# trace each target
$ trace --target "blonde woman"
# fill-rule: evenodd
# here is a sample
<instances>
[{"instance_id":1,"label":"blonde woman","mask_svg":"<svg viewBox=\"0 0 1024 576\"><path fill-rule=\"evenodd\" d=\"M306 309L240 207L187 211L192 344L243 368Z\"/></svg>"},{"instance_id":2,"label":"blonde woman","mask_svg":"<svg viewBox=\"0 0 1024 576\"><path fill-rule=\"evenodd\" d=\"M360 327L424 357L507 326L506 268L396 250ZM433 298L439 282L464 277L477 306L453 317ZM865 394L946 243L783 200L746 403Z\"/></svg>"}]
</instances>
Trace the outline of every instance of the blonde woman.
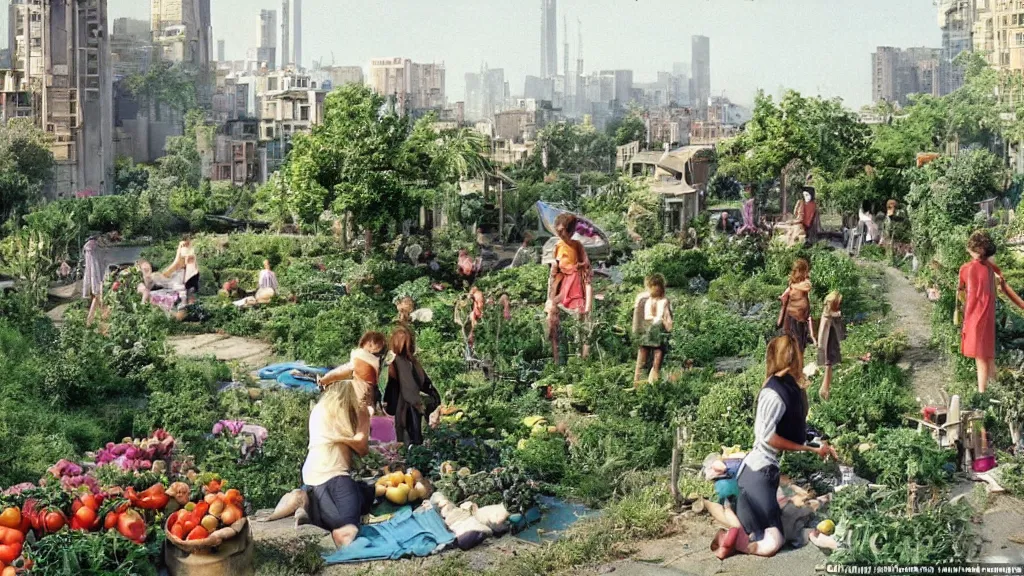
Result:
<instances>
[{"instance_id":1,"label":"blonde woman","mask_svg":"<svg viewBox=\"0 0 1024 576\"><path fill-rule=\"evenodd\" d=\"M308 511L298 511L300 524L306 521L331 532L335 544L340 548L349 545L356 537L361 516L369 512L374 500L373 486L355 481L350 474L353 464L353 455L365 456L369 451L370 415L352 381L343 381L330 386L310 413L308 454L302 469L302 481L307 487ZM308 513L308 519L300 518Z\"/></svg>"},{"instance_id":2,"label":"blonde woman","mask_svg":"<svg viewBox=\"0 0 1024 576\"><path fill-rule=\"evenodd\" d=\"M808 405L802 371L802 352L794 338L786 334L771 340L766 355L766 380L758 396L755 421L755 439L753 448L743 461L737 475L739 493L735 514L730 510L725 512L726 522L730 529L719 531L711 545L711 550L722 560L737 552L766 557L773 556L785 542L782 530L782 514L777 498L780 476L778 456L783 451L812 452L824 459L835 456L835 452L825 442L818 447L808 446L806 420Z\"/></svg>"},{"instance_id":3,"label":"blonde woman","mask_svg":"<svg viewBox=\"0 0 1024 576\"><path fill-rule=\"evenodd\" d=\"M822 400L827 401L830 396L830 390L833 374L833 367L841 362L841 341L845 339L845 328L841 313L842 294L837 291L833 291L826 297L820 321L817 340L819 344L817 361L818 365L824 367L824 379L818 394Z\"/></svg>"}]
</instances>

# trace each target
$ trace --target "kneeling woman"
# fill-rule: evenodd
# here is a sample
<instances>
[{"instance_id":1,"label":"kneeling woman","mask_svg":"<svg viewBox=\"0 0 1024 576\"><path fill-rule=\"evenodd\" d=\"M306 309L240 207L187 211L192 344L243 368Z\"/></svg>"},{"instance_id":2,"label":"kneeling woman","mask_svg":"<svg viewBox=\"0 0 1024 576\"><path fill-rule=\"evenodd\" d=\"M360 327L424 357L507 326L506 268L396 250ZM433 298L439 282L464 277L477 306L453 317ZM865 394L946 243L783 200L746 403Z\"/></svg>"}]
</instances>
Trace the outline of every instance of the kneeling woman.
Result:
<instances>
[{"instance_id":1,"label":"kneeling woman","mask_svg":"<svg viewBox=\"0 0 1024 576\"><path fill-rule=\"evenodd\" d=\"M739 495L735 514L726 513L727 523L732 529L720 531L710 547L721 560L736 552L767 557L775 554L785 542L782 530L782 514L777 498L780 476L778 456L781 451L814 452L824 459L836 454L825 442L818 448L805 445L807 432L806 421L808 402L805 390L799 383L802 379L802 354L792 336L784 335L770 341L767 351L767 379L759 394L755 420L755 439L753 449L743 461L737 476Z\"/></svg>"},{"instance_id":2,"label":"kneeling woman","mask_svg":"<svg viewBox=\"0 0 1024 576\"><path fill-rule=\"evenodd\" d=\"M308 488L308 521L319 527L330 531L336 545L342 547L351 543L356 537L361 516L368 513L374 499L374 486L358 482L350 476L354 453L364 457L369 452L370 414L351 381L343 381L330 386L310 413L308 455L302 469L303 482Z\"/></svg>"}]
</instances>

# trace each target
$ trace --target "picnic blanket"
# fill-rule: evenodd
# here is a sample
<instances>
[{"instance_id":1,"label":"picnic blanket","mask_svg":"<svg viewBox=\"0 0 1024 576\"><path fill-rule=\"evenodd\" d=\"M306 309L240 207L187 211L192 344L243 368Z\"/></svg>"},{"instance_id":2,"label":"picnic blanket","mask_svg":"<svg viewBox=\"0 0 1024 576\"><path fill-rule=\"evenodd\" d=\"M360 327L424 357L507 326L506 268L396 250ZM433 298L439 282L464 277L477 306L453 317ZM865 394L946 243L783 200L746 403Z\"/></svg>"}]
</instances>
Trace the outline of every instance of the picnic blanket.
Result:
<instances>
[{"instance_id":1,"label":"picnic blanket","mask_svg":"<svg viewBox=\"0 0 1024 576\"><path fill-rule=\"evenodd\" d=\"M312 392L317 392L316 377L326 374L331 369L324 367L311 367L302 362L288 362L271 365L257 371L257 376L263 380L274 380L280 385L286 388Z\"/></svg>"},{"instance_id":2,"label":"picnic blanket","mask_svg":"<svg viewBox=\"0 0 1024 576\"><path fill-rule=\"evenodd\" d=\"M394 560L407 556L427 556L442 550L455 540L455 536L447 530L444 521L435 509L431 508L415 512L408 505L398 510L390 520L377 524L361 526L357 537L350 545L324 556L327 565L389 559Z\"/></svg>"},{"instance_id":3,"label":"picnic blanket","mask_svg":"<svg viewBox=\"0 0 1024 576\"><path fill-rule=\"evenodd\" d=\"M185 301L187 293L183 290L180 291L171 289L154 290L150 294L150 302L155 306L163 310L168 313L172 312L178 308L179 304Z\"/></svg>"}]
</instances>

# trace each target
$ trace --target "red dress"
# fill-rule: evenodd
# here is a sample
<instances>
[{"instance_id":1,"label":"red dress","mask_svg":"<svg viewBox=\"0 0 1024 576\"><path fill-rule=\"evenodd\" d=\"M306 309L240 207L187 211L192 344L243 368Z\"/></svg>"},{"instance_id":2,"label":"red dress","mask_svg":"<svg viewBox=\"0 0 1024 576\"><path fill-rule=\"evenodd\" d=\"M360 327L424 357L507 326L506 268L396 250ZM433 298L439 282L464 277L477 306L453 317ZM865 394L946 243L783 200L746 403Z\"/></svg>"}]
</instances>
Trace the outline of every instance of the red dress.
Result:
<instances>
[{"instance_id":1,"label":"red dress","mask_svg":"<svg viewBox=\"0 0 1024 576\"><path fill-rule=\"evenodd\" d=\"M982 261L972 260L960 268L959 275L960 288L966 290L966 300L961 345L962 353L965 357L986 360L995 358L995 316L996 294L995 273L989 265Z\"/></svg>"}]
</instances>

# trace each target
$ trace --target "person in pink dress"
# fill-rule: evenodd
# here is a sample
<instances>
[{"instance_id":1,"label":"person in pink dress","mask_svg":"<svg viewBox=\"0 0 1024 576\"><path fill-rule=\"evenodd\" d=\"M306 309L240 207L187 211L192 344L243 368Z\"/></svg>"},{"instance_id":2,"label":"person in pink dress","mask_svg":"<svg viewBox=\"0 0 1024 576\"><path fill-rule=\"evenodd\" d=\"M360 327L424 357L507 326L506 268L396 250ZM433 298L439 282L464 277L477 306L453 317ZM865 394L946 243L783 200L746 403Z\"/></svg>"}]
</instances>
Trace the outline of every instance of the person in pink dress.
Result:
<instances>
[{"instance_id":1,"label":"person in pink dress","mask_svg":"<svg viewBox=\"0 0 1024 576\"><path fill-rule=\"evenodd\" d=\"M1000 288L1015 305L1024 310L1024 301L1008 286L999 268L989 259L996 254L996 247L987 231L980 230L973 233L967 242L967 249L973 259L960 268L957 293L957 302L953 323L961 327L961 352L965 357L976 359L978 390L984 394L988 382L995 377L995 348L996 328L995 324L996 286ZM960 302L964 303L963 321L961 326Z\"/></svg>"}]
</instances>

